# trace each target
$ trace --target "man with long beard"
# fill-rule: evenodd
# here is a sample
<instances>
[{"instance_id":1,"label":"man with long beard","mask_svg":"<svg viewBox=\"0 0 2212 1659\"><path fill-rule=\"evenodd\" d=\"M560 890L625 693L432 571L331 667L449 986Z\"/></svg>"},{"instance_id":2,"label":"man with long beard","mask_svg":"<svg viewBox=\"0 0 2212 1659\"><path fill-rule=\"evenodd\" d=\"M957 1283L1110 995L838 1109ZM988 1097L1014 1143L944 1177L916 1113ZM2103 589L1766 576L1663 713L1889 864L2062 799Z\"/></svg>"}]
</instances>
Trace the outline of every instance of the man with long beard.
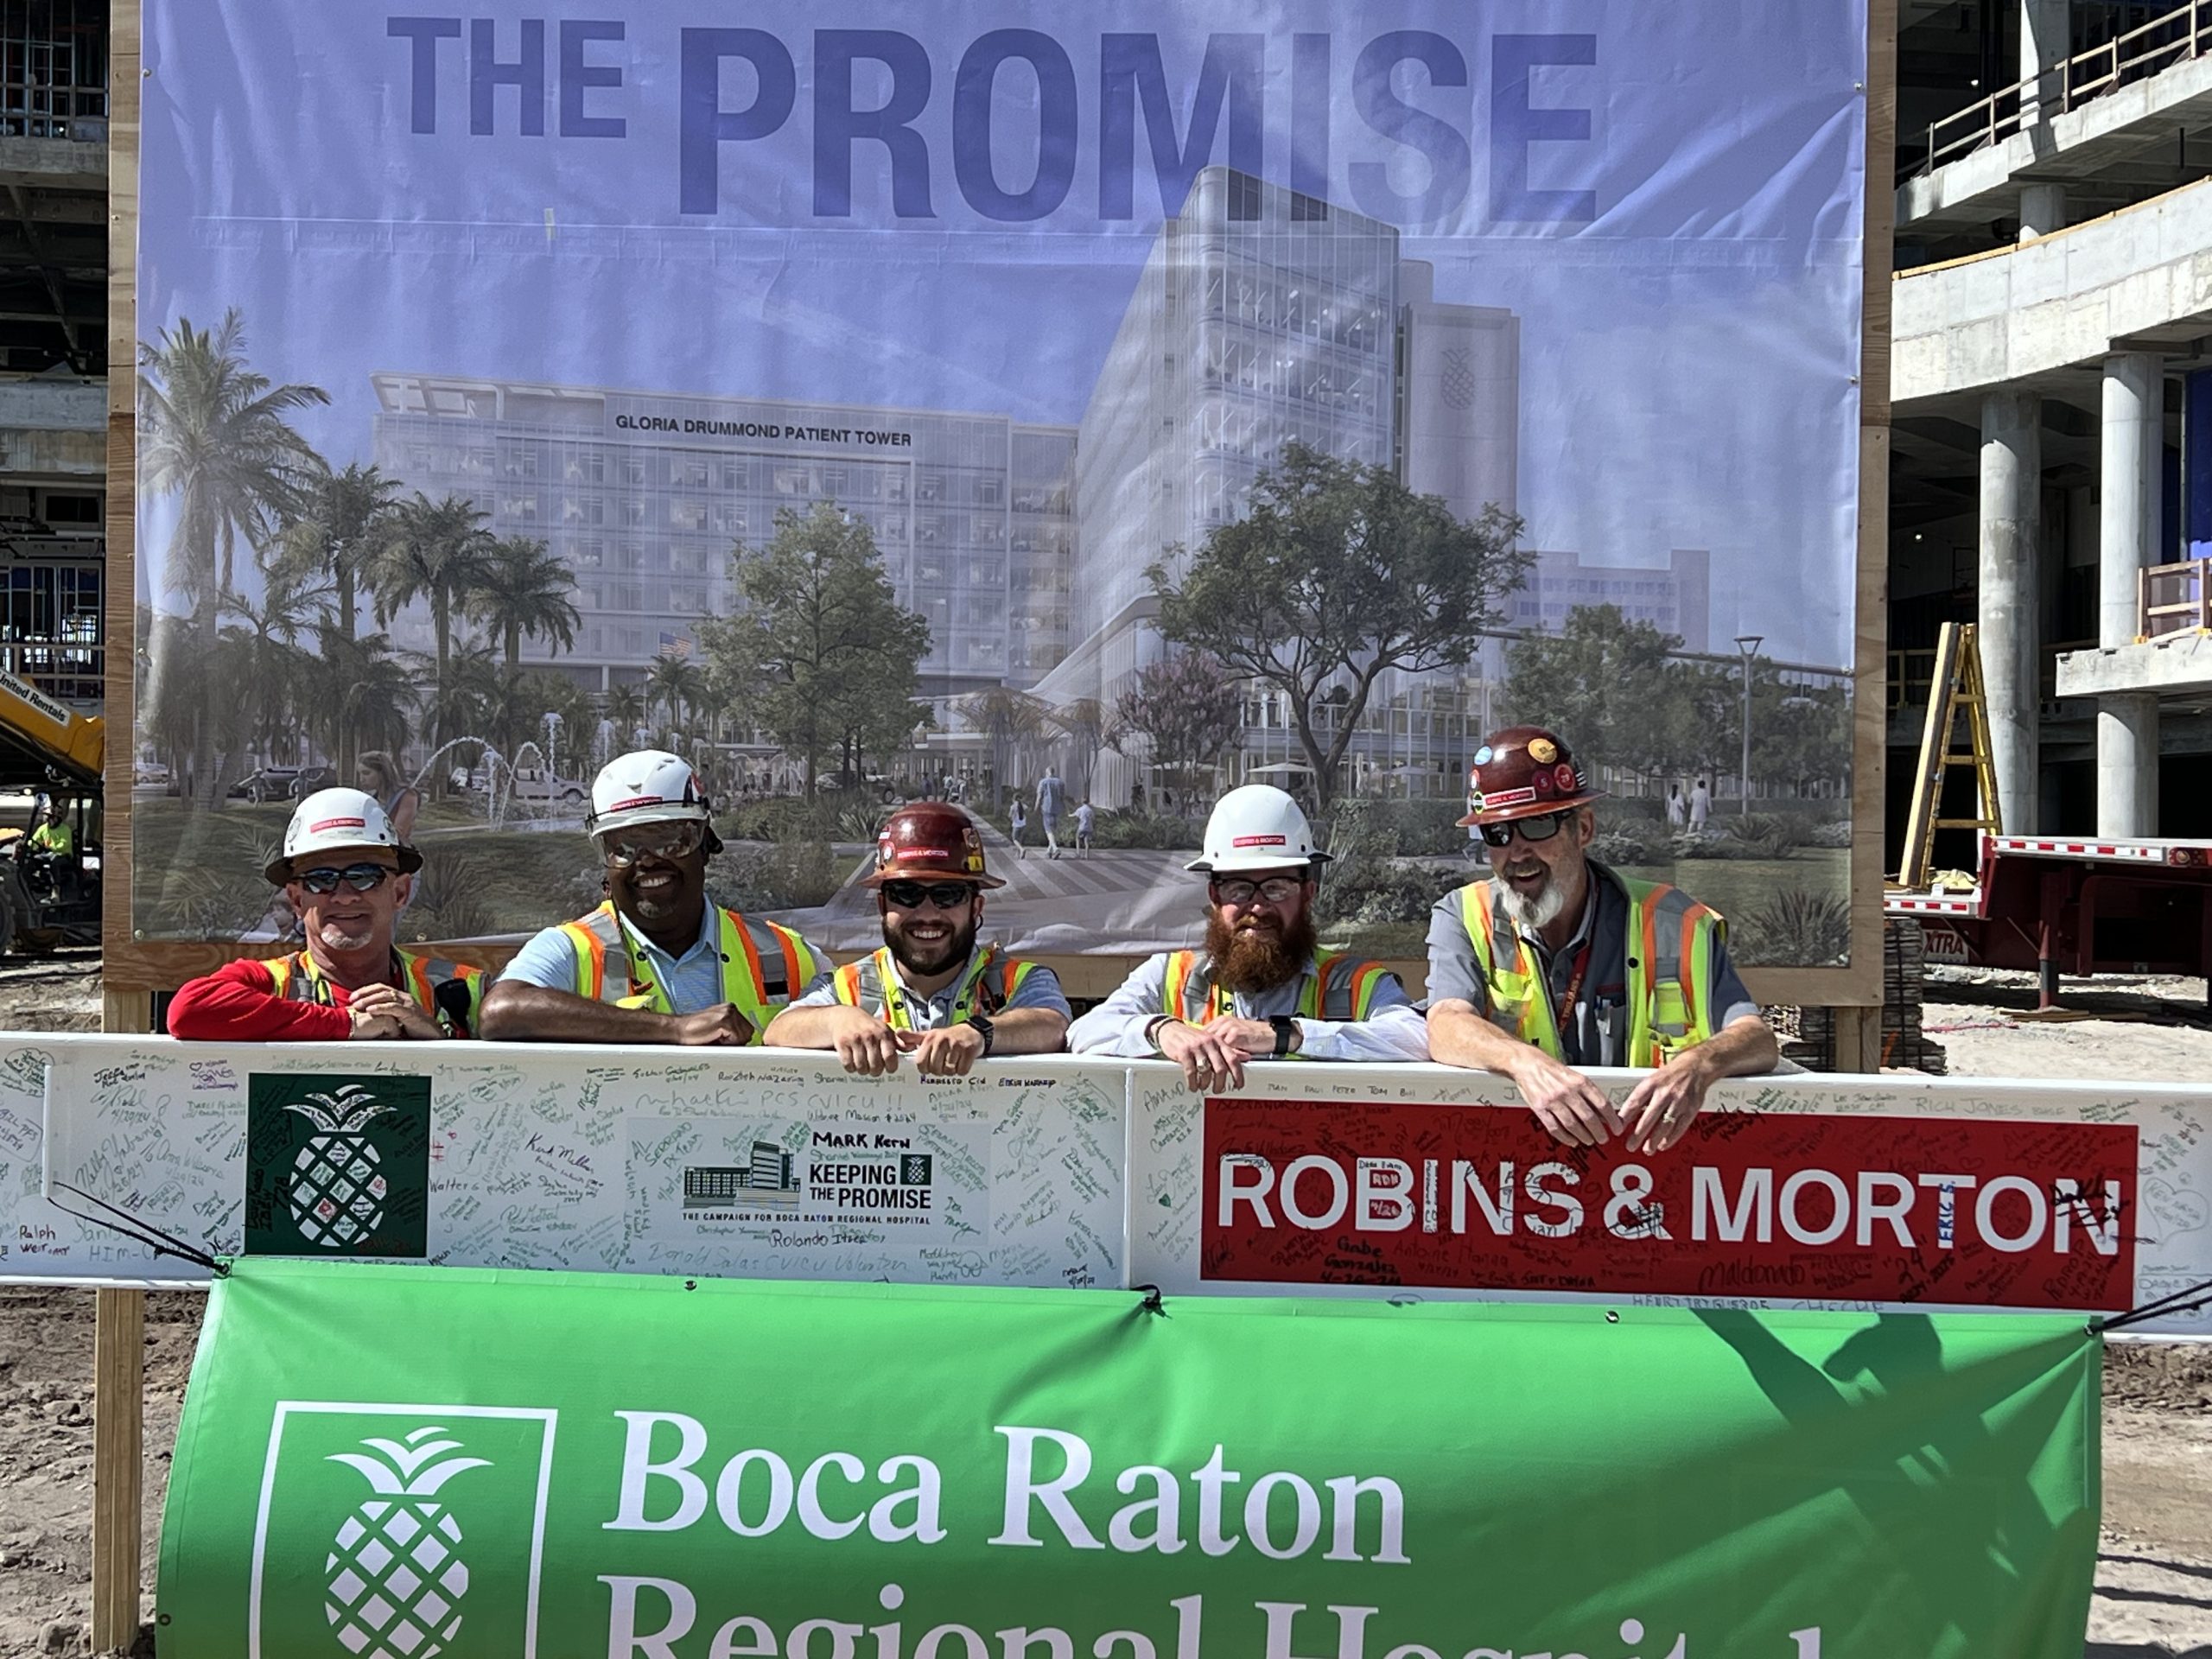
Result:
<instances>
[{"instance_id":1,"label":"man with long beard","mask_svg":"<svg viewBox=\"0 0 2212 1659\"><path fill-rule=\"evenodd\" d=\"M1428 1037L1433 1057L1444 1064L1490 1070L1511 1079L1549 1134L1566 1145L1596 1146L1624 1134L1630 1152L1665 1151L1685 1135L1713 1080L1771 1071L1780 1057L1774 1038L1727 957L1723 918L1674 887L1632 880L1588 858L1598 791L1555 733L1522 725L1493 734L1473 759L1465 826L1479 830L1495 880L1472 882L1436 903L1429 932ZM1653 1068L1618 1107L1578 1067L1588 1065Z\"/></svg>"},{"instance_id":2,"label":"man with long beard","mask_svg":"<svg viewBox=\"0 0 2212 1659\"><path fill-rule=\"evenodd\" d=\"M1005 885L988 873L980 832L963 810L949 804L924 802L894 812L879 834L875 868L861 884L875 890L885 944L778 1014L763 1034L767 1046L835 1050L849 1072L874 1076L896 1071L901 1053L912 1053L917 1071L925 1076L963 1076L982 1057L1058 1052L1069 1023L1070 1007L1051 969L1010 958L976 940L985 908L984 890Z\"/></svg>"},{"instance_id":3,"label":"man with long beard","mask_svg":"<svg viewBox=\"0 0 2212 1659\"><path fill-rule=\"evenodd\" d=\"M1147 958L1100 1007L1075 1021L1067 1036L1072 1052L1128 1057L1163 1057L1179 1064L1192 1090L1212 1094L1242 1087L1249 1059L1299 1056L1313 1059L1417 1061L1427 1058L1426 1029L1397 978L1377 963L1318 949L1312 915L1319 867L1330 855L1316 849L1306 816L1287 793L1268 785L1247 785L1224 795L1208 820L1202 856L1185 867L1210 877L1205 950L1161 953Z\"/></svg>"}]
</instances>

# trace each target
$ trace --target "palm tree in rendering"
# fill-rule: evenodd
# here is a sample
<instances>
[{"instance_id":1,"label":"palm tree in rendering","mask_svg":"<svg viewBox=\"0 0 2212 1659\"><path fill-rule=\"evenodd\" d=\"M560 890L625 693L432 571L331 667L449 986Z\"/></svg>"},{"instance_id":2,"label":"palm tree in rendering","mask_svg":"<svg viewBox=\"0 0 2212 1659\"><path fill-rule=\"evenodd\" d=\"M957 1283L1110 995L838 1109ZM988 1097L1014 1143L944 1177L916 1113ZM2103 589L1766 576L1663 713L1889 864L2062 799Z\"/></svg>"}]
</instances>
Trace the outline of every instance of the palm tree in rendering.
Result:
<instances>
[{"instance_id":1,"label":"palm tree in rendering","mask_svg":"<svg viewBox=\"0 0 2212 1659\"><path fill-rule=\"evenodd\" d=\"M667 710L670 730L681 730L688 724L688 715L695 709L706 686L701 668L684 655L672 651L664 651L653 659L647 674L646 689L652 703Z\"/></svg>"},{"instance_id":2,"label":"palm tree in rendering","mask_svg":"<svg viewBox=\"0 0 2212 1659\"><path fill-rule=\"evenodd\" d=\"M434 688L428 702L431 739L441 742L465 734L449 724L456 702L452 673L454 620L479 589L490 563L493 539L481 525L486 514L467 498L450 495L435 503L419 493L414 499L397 507L393 535L379 545L369 571L379 626L386 625L397 613L417 598L427 601L431 615L434 639Z\"/></svg>"},{"instance_id":3,"label":"palm tree in rendering","mask_svg":"<svg viewBox=\"0 0 2212 1659\"><path fill-rule=\"evenodd\" d=\"M613 745L617 752L627 749L637 741L637 733L645 721L647 711L645 689L638 683L626 682L612 684L602 695L603 716L613 728Z\"/></svg>"},{"instance_id":4,"label":"palm tree in rendering","mask_svg":"<svg viewBox=\"0 0 2212 1659\"><path fill-rule=\"evenodd\" d=\"M515 536L492 543L476 586L467 602L469 613L494 634L504 648L504 661L511 671L519 667L520 642L524 636L550 639L557 650L571 649L581 618L573 601L575 583L566 561L550 553L544 541Z\"/></svg>"},{"instance_id":5,"label":"palm tree in rendering","mask_svg":"<svg viewBox=\"0 0 2212 1659\"><path fill-rule=\"evenodd\" d=\"M255 548L272 541L284 524L298 517L325 464L286 419L296 410L330 401L322 389L305 385L276 385L245 362L244 322L233 309L214 330L195 329L187 318L140 348L141 416L138 426L140 475L148 495L179 497L176 526L162 571L163 588L183 595L192 607L190 640L200 663L213 664L224 595L232 590L238 539ZM224 793L215 763L216 721L206 698L209 680L204 674L172 673L157 676L171 694L192 698L196 714L189 799L204 808L219 806Z\"/></svg>"}]
</instances>

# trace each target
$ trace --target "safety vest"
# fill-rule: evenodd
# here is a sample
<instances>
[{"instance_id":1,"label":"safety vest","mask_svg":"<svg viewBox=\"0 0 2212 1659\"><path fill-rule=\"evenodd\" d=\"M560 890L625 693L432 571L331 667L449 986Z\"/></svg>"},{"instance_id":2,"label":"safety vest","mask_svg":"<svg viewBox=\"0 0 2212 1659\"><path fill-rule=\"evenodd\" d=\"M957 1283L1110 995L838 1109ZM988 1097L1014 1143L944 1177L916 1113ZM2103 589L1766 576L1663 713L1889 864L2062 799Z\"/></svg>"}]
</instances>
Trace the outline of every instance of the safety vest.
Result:
<instances>
[{"instance_id":1,"label":"safety vest","mask_svg":"<svg viewBox=\"0 0 2212 1659\"><path fill-rule=\"evenodd\" d=\"M472 1037L479 1028L485 984L481 969L395 949L395 980L421 1010L433 1016L448 1037ZM335 1006L332 985L308 952L297 952L262 963L272 976L275 995L283 1000ZM467 992L465 1016L439 1004L438 990L448 983L459 983Z\"/></svg>"},{"instance_id":2,"label":"safety vest","mask_svg":"<svg viewBox=\"0 0 2212 1659\"><path fill-rule=\"evenodd\" d=\"M770 1016L806 988L817 973L815 955L798 933L771 923L751 922L734 912L717 906L722 1000L734 1006L754 1027L753 1041L757 1044ZM575 993L582 998L673 1014L666 992L632 950L625 927L610 900L585 918L559 926L575 952ZM624 966L618 976L607 970L611 951Z\"/></svg>"},{"instance_id":3,"label":"safety vest","mask_svg":"<svg viewBox=\"0 0 2212 1659\"><path fill-rule=\"evenodd\" d=\"M1726 936L1724 918L1669 884L1641 882L1605 872L1592 877L1617 881L1628 898L1626 1009L1629 1016L1628 1066L1655 1067L1712 1035L1713 1010L1707 1006L1714 949ZM1492 883L1481 880L1462 888L1463 918L1473 945L1477 968L1489 991L1492 1022L1556 1058L1563 1057L1550 990L1528 944L1515 929ZM1513 942L1510 965L1501 965L1493 941L1502 937Z\"/></svg>"},{"instance_id":4,"label":"safety vest","mask_svg":"<svg viewBox=\"0 0 2212 1659\"><path fill-rule=\"evenodd\" d=\"M878 1014L893 1030L912 1030L908 994L897 977L889 948L884 947L837 970L830 982L838 1002ZM1036 969L1036 963L999 957L995 946L988 946L976 954L957 984L948 1023L957 1026L978 1012L988 1017L998 1012Z\"/></svg>"},{"instance_id":5,"label":"safety vest","mask_svg":"<svg viewBox=\"0 0 2212 1659\"><path fill-rule=\"evenodd\" d=\"M1369 1018L1376 990L1390 972L1382 963L1326 950L1316 952L1313 965L1300 978L1296 1016L1341 1021ZM1192 1025L1202 1025L1234 1014L1233 993L1212 982L1211 965L1196 950L1180 950L1168 954L1162 1011Z\"/></svg>"}]
</instances>

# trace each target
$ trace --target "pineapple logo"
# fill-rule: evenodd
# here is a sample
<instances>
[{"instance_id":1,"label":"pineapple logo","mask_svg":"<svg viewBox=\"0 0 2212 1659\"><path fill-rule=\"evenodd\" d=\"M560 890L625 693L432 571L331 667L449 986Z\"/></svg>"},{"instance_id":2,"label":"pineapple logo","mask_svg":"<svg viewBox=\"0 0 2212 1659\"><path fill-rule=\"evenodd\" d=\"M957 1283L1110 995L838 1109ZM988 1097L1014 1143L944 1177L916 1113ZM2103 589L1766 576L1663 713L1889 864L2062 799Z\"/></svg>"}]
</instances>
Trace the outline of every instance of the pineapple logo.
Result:
<instances>
[{"instance_id":1,"label":"pineapple logo","mask_svg":"<svg viewBox=\"0 0 2212 1659\"><path fill-rule=\"evenodd\" d=\"M537 1651L540 1586L557 1411L543 1408L425 1402L409 1404L283 1400L276 1406L254 1548L245 1659L531 1659Z\"/></svg>"},{"instance_id":2,"label":"pineapple logo","mask_svg":"<svg viewBox=\"0 0 2212 1659\"><path fill-rule=\"evenodd\" d=\"M361 1659L434 1659L457 1635L462 1620L458 1604L467 1590L468 1567L458 1554L462 1532L451 1510L435 1499L444 1484L467 1470L491 1466L488 1459L454 1455L463 1449L442 1427L424 1427L397 1440L372 1436L360 1442L369 1452L330 1453L327 1460L350 1465L367 1479L378 1497L359 1502L338 1529L327 1560L325 1614L344 1648Z\"/></svg>"},{"instance_id":3,"label":"pineapple logo","mask_svg":"<svg viewBox=\"0 0 2212 1659\"><path fill-rule=\"evenodd\" d=\"M427 1255L431 1084L427 1077L384 1074L348 1076L256 1073L248 1081L245 1247L249 1254L324 1256L345 1255L404 1258Z\"/></svg>"},{"instance_id":4,"label":"pineapple logo","mask_svg":"<svg viewBox=\"0 0 2212 1659\"><path fill-rule=\"evenodd\" d=\"M304 1238L332 1249L350 1246L383 1227L388 1183L380 1170L381 1153L363 1131L370 1120L393 1109L375 1100L365 1088L350 1084L332 1094L313 1093L303 1102L287 1103L285 1109L309 1119L318 1132L296 1154L289 1195L290 1214Z\"/></svg>"}]
</instances>

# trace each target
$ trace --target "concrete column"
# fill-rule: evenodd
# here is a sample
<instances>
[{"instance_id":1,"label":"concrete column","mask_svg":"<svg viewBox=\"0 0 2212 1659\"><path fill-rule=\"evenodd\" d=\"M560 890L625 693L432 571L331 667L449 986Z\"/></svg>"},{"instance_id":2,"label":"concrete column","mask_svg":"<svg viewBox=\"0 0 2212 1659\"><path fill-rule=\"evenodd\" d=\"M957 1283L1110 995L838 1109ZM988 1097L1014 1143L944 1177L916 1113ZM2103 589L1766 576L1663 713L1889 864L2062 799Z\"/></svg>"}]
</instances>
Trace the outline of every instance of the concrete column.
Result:
<instances>
[{"instance_id":1,"label":"concrete column","mask_svg":"<svg viewBox=\"0 0 2212 1659\"><path fill-rule=\"evenodd\" d=\"M1980 480L1979 570L1979 643L2003 826L2007 834L2035 833L2038 803L2037 567L2040 521L2040 397L2033 393L1996 391L1983 397Z\"/></svg>"},{"instance_id":2,"label":"concrete column","mask_svg":"<svg viewBox=\"0 0 2212 1659\"><path fill-rule=\"evenodd\" d=\"M2100 545L2100 645L2109 648L2131 644L2139 632L2139 570L2154 557L2160 504L2159 467L2163 428L2164 392L2162 361L2152 354L2135 353L2112 355L2105 361L2102 397ZM2098 795L2096 834L2107 837L2147 836L2156 833L2159 716L2156 694L2126 694L2100 698L2096 736Z\"/></svg>"},{"instance_id":3,"label":"concrete column","mask_svg":"<svg viewBox=\"0 0 2212 1659\"><path fill-rule=\"evenodd\" d=\"M2065 224L2065 187L2053 182L2024 185L2020 196L2018 242L2026 243L2063 229Z\"/></svg>"},{"instance_id":4,"label":"concrete column","mask_svg":"<svg viewBox=\"0 0 2212 1659\"><path fill-rule=\"evenodd\" d=\"M2071 0L2021 0L2019 17L2019 77L2024 85L2021 99L2021 122L2023 128L2048 119L2060 110L2063 80L2054 71L2071 54L2070 31Z\"/></svg>"}]
</instances>

